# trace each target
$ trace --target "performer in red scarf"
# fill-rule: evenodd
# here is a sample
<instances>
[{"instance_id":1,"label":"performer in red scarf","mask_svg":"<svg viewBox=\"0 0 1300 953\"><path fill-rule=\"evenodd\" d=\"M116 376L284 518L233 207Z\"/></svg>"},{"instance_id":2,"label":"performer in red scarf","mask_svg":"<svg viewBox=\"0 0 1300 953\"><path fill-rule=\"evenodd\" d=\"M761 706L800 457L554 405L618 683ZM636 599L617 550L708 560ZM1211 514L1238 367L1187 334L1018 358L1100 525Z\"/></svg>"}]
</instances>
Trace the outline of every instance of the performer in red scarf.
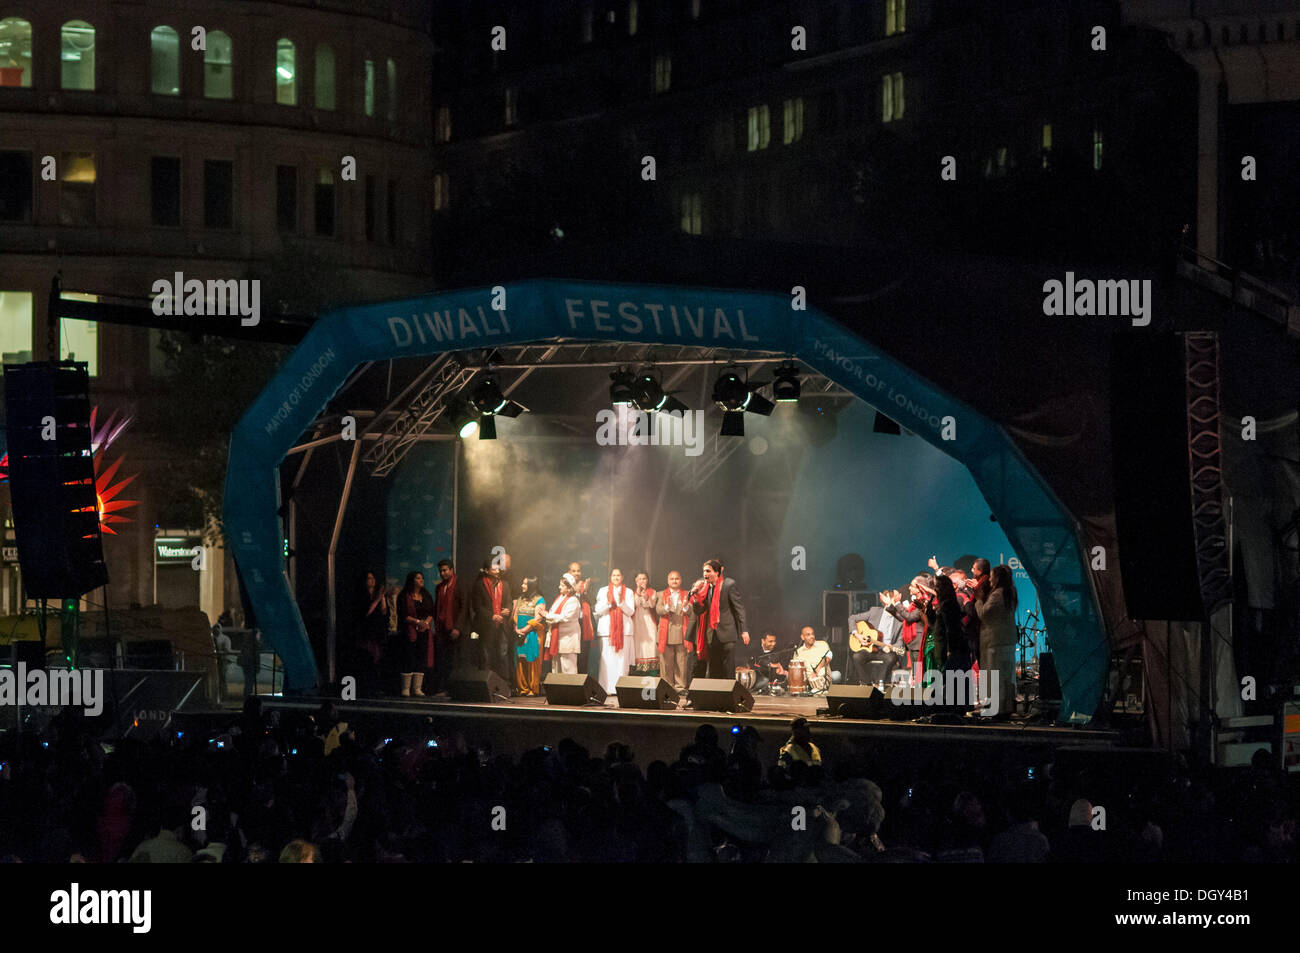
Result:
<instances>
[{"instance_id":1,"label":"performer in red scarf","mask_svg":"<svg viewBox=\"0 0 1300 953\"><path fill-rule=\"evenodd\" d=\"M689 610L688 594L681 588L682 578L680 572L672 571L667 576L667 587L659 593L656 599L656 612L659 617L658 650L660 661L660 676L671 684L679 692L685 691L694 672L695 654L689 630L694 616Z\"/></svg>"},{"instance_id":2,"label":"performer in red scarf","mask_svg":"<svg viewBox=\"0 0 1300 953\"><path fill-rule=\"evenodd\" d=\"M586 674L590 668L590 657L595 638L595 623L593 619L591 602L588 589L589 580L584 578L580 562L574 561L569 564L569 575L573 577L575 595L579 598L580 608L580 627L583 646L578 653L577 664L577 673Z\"/></svg>"},{"instance_id":3,"label":"performer in red scarf","mask_svg":"<svg viewBox=\"0 0 1300 953\"><path fill-rule=\"evenodd\" d=\"M708 678L735 678L735 644L738 638L747 646L750 640L746 625L743 603L735 581L723 575L723 564L716 558L703 563L703 579L697 581L691 592L692 607L697 617L696 646L701 659L708 661Z\"/></svg>"},{"instance_id":4,"label":"performer in red scarf","mask_svg":"<svg viewBox=\"0 0 1300 953\"><path fill-rule=\"evenodd\" d=\"M549 610L540 612L540 616L553 625L547 635L546 658L555 660L554 671L564 674L577 674L577 659L582 647L581 628L581 605L576 592L577 581L572 574L566 574L559 584L559 596L552 604Z\"/></svg>"},{"instance_id":5,"label":"performer in red scarf","mask_svg":"<svg viewBox=\"0 0 1300 953\"><path fill-rule=\"evenodd\" d=\"M484 561L470 591L466 615L459 627L462 633L478 633L477 647L474 651L474 660L477 665L488 668L500 676L514 693L517 689L512 649L514 644L513 629L509 615L513 600L509 584L501 579L499 562L489 559Z\"/></svg>"},{"instance_id":6,"label":"performer in red scarf","mask_svg":"<svg viewBox=\"0 0 1300 953\"><path fill-rule=\"evenodd\" d=\"M635 609L633 591L624 585L621 571L616 568L610 573L610 585L599 590L595 610L597 625L597 638L600 645L600 662L597 680L610 697L614 697L617 680L628 673L635 659L632 620Z\"/></svg>"},{"instance_id":7,"label":"performer in red scarf","mask_svg":"<svg viewBox=\"0 0 1300 953\"><path fill-rule=\"evenodd\" d=\"M460 630L457 624L464 610L462 593L457 589L457 577L451 561L443 559L438 564L440 579L435 591L435 608L431 666L433 670L431 686L434 694L445 695L450 674L455 667L455 660L459 647Z\"/></svg>"}]
</instances>

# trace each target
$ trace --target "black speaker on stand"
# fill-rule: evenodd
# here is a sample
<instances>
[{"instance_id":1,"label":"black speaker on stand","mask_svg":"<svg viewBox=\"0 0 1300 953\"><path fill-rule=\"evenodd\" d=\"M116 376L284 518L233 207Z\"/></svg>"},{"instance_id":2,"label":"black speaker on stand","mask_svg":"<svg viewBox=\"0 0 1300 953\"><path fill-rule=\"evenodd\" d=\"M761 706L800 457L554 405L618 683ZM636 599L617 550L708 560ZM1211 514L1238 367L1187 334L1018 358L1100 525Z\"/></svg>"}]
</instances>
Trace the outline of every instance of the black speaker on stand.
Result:
<instances>
[{"instance_id":1,"label":"black speaker on stand","mask_svg":"<svg viewBox=\"0 0 1300 953\"><path fill-rule=\"evenodd\" d=\"M76 598L109 582L103 556L91 442L89 380L86 363L67 361L4 365L4 378L10 490L19 562L27 597L39 599Z\"/></svg>"}]
</instances>

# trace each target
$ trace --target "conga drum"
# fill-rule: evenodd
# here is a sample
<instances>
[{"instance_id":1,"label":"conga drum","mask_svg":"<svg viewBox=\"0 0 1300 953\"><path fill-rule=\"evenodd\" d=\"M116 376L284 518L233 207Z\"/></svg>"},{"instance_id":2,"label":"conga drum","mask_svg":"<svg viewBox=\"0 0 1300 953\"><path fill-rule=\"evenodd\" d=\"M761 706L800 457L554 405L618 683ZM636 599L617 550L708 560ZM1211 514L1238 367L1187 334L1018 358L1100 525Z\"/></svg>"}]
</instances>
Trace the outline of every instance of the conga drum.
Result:
<instances>
[{"instance_id":1,"label":"conga drum","mask_svg":"<svg viewBox=\"0 0 1300 953\"><path fill-rule=\"evenodd\" d=\"M802 661L792 661L788 667L789 676L788 681L788 687L791 694L799 694L804 693L807 689L807 683L806 664Z\"/></svg>"},{"instance_id":2,"label":"conga drum","mask_svg":"<svg viewBox=\"0 0 1300 953\"><path fill-rule=\"evenodd\" d=\"M743 666L736 668L735 673L736 680L748 691L752 692L756 684L757 676L756 672L751 667Z\"/></svg>"}]
</instances>

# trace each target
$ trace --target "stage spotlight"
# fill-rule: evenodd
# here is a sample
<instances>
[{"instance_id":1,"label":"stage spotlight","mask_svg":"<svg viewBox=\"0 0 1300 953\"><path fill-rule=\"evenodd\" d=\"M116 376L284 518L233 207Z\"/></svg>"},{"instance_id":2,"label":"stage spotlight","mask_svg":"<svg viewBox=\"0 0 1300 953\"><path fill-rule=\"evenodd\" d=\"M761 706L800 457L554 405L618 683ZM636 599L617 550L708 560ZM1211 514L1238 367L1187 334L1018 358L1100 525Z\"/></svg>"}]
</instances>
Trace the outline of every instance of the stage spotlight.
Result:
<instances>
[{"instance_id":1,"label":"stage spotlight","mask_svg":"<svg viewBox=\"0 0 1300 953\"><path fill-rule=\"evenodd\" d=\"M471 401L481 414L493 414L504 408L506 404L506 400L497 381L494 376L488 375L478 382L472 393Z\"/></svg>"},{"instance_id":2,"label":"stage spotlight","mask_svg":"<svg viewBox=\"0 0 1300 953\"><path fill-rule=\"evenodd\" d=\"M688 409L685 404L673 396L664 392L660 381L650 367L637 374L632 384L632 401L639 410L649 413L654 412L668 413L677 412L684 413Z\"/></svg>"},{"instance_id":3,"label":"stage spotlight","mask_svg":"<svg viewBox=\"0 0 1300 953\"><path fill-rule=\"evenodd\" d=\"M719 407L726 412L741 411L750 393L746 384L735 371L728 369L716 380L711 397Z\"/></svg>"},{"instance_id":4,"label":"stage spotlight","mask_svg":"<svg viewBox=\"0 0 1300 953\"><path fill-rule=\"evenodd\" d=\"M773 394L777 403L788 402L797 402L801 394L801 387L798 368L792 363L782 364L776 371L773 386Z\"/></svg>"},{"instance_id":5,"label":"stage spotlight","mask_svg":"<svg viewBox=\"0 0 1300 953\"><path fill-rule=\"evenodd\" d=\"M527 409L516 402L505 397L494 375L488 374L474 386L470 400L473 406L480 414L504 416L512 418L517 417Z\"/></svg>"},{"instance_id":6,"label":"stage spotlight","mask_svg":"<svg viewBox=\"0 0 1300 953\"><path fill-rule=\"evenodd\" d=\"M747 412L768 416L773 412L775 405L757 393L756 388L763 385L759 383L751 384L741 378L737 370L728 367L715 383L713 391L713 400L724 412L724 427L726 423L726 416L734 412ZM732 435L723 430L724 435Z\"/></svg>"},{"instance_id":7,"label":"stage spotlight","mask_svg":"<svg viewBox=\"0 0 1300 953\"><path fill-rule=\"evenodd\" d=\"M479 425L479 440L493 440L497 438L497 434L495 422L495 415L484 415L480 418Z\"/></svg>"},{"instance_id":8,"label":"stage spotlight","mask_svg":"<svg viewBox=\"0 0 1300 953\"><path fill-rule=\"evenodd\" d=\"M634 388L635 378L633 374L625 368L621 368L610 374L611 383L609 392L611 404L615 406L633 404L635 397L635 392Z\"/></svg>"},{"instance_id":9,"label":"stage spotlight","mask_svg":"<svg viewBox=\"0 0 1300 953\"><path fill-rule=\"evenodd\" d=\"M722 436L731 436L744 437L745 433L744 424L744 413L741 411L724 411L720 434Z\"/></svg>"},{"instance_id":10,"label":"stage spotlight","mask_svg":"<svg viewBox=\"0 0 1300 953\"><path fill-rule=\"evenodd\" d=\"M463 403L453 411L453 422L459 436L463 439L473 436L479 429L479 418L473 407L467 403Z\"/></svg>"}]
</instances>

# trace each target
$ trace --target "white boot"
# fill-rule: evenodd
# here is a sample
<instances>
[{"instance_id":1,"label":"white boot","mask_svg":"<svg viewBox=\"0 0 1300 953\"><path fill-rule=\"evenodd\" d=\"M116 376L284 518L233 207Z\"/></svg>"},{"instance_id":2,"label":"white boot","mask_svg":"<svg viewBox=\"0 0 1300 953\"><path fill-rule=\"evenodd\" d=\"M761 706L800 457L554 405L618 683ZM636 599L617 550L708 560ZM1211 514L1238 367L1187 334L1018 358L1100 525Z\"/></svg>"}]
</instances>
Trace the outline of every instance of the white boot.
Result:
<instances>
[{"instance_id":1,"label":"white boot","mask_svg":"<svg viewBox=\"0 0 1300 953\"><path fill-rule=\"evenodd\" d=\"M401 696L408 697L411 695L411 684L414 676L410 673L401 673Z\"/></svg>"},{"instance_id":2,"label":"white boot","mask_svg":"<svg viewBox=\"0 0 1300 953\"><path fill-rule=\"evenodd\" d=\"M415 672L411 677L411 689L410 693L412 696L425 697L425 693L422 691L422 687L425 675L421 672Z\"/></svg>"}]
</instances>

